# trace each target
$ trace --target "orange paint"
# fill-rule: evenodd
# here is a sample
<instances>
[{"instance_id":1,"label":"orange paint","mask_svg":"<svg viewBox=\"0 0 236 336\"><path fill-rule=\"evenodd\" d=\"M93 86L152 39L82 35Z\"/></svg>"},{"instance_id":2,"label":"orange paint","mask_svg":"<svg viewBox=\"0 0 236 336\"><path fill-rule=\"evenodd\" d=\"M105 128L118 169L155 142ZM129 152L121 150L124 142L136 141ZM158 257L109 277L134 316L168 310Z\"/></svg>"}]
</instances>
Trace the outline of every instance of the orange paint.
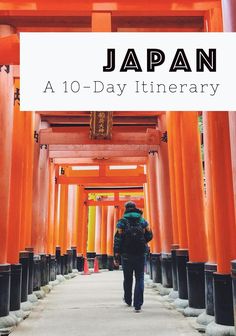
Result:
<instances>
[{"instance_id":1,"label":"orange paint","mask_svg":"<svg viewBox=\"0 0 236 336\"><path fill-rule=\"evenodd\" d=\"M211 146L212 154L211 158L212 180L214 214L216 248L217 264L217 272L229 274L231 268L230 261L236 258L235 230L234 200L233 193L232 168L231 161L229 127L228 112L207 112L207 118L208 126L211 130L211 135L209 139Z\"/></svg>"},{"instance_id":2,"label":"orange paint","mask_svg":"<svg viewBox=\"0 0 236 336\"><path fill-rule=\"evenodd\" d=\"M7 251L7 261L12 264L15 264L19 262L20 240L20 232L21 220L20 222L22 207L22 196L23 178L24 160L22 160L22 151L24 147L24 121L25 117L24 113L19 111L19 105L16 103L14 106L14 116L13 129L12 146L12 150L11 157L12 155L11 178L10 200L9 215L8 234ZM15 80L15 88L19 88L19 80Z\"/></svg>"},{"instance_id":3,"label":"orange paint","mask_svg":"<svg viewBox=\"0 0 236 336\"><path fill-rule=\"evenodd\" d=\"M68 210L68 187L67 185L63 185L61 186L60 195L60 210L59 229L59 245L61 248L61 252L62 254L66 253L66 252L68 248L68 230L67 226Z\"/></svg>"},{"instance_id":4,"label":"orange paint","mask_svg":"<svg viewBox=\"0 0 236 336\"><path fill-rule=\"evenodd\" d=\"M189 250L189 258L191 262L206 262L208 258L207 254L206 241L204 216L203 195L203 181L202 166L200 142L200 133L198 127L198 112L180 112L180 116L182 148L183 170L184 193L186 208L186 219L188 236Z\"/></svg>"},{"instance_id":5,"label":"orange paint","mask_svg":"<svg viewBox=\"0 0 236 336\"><path fill-rule=\"evenodd\" d=\"M76 245L77 247L77 252L80 254L82 254L83 250L83 235L82 237L83 231L83 216L84 198L84 187L82 186L78 186L77 191L77 200L78 214L78 218L76 231L77 235L76 239L77 241Z\"/></svg>"},{"instance_id":6,"label":"orange paint","mask_svg":"<svg viewBox=\"0 0 236 336\"><path fill-rule=\"evenodd\" d=\"M101 254L101 232L102 214L102 207L100 206L96 206L96 216L95 233L95 250L96 254Z\"/></svg>"},{"instance_id":7,"label":"orange paint","mask_svg":"<svg viewBox=\"0 0 236 336\"><path fill-rule=\"evenodd\" d=\"M106 206L102 206L102 215L101 232L101 254L107 254L107 216L108 208Z\"/></svg>"},{"instance_id":8,"label":"orange paint","mask_svg":"<svg viewBox=\"0 0 236 336\"><path fill-rule=\"evenodd\" d=\"M47 237L47 253L50 254L54 254L55 252L55 248L53 242L54 225L54 221L55 195L55 168L54 163L50 162L49 167L49 191L48 204L49 202L48 211L48 218Z\"/></svg>"},{"instance_id":9,"label":"orange paint","mask_svg":"<svg viewBox=\"0 0 236 336\"><path fill-rule=\"evenodd\" d=\"M171 210L171 201L170 188L169 165L168 152L167 143L161 141L159 148L157 159L157 184L158 194L159 214L160 228L161 242L162 252L167 253L171 253L171 247L173 243L172 221ZM158 126L162 133L166 132L166 119L165 115L160 115Z\"/></svg>"},{"instance_id":10,"label":"orange paint","mask_svg":"<svg viewBox=\"0 0 236 336\"><path fill-rule=\"evenodd\" d=\"M206 186L205 203L205 215L206 229L207 239L208 257L208 261L212 263L216 263L216 254L215 231L215 226L213 196L213 189L212 168L212 151L211 128L208 121L208 113L203 111L203 119L204 141L204 157L205 179Z\"/></svg>"},{"instance_id":11,"label":"orange paint","mask_svg":"<svg viewBox=\"0 0 236 336\"><path fill-rule=\"evenodd\" d=\"M1 121L0 128L0 146L1 150L0 161L0 202L1 206L0 227L0 264L6 263L7 259L7 242L8 220L10 196L10 182L11 160L12 143L13 121L13 115L14 111L13 107L14 97L14 88L12 68L10 68L10 72L8 75L4 70L0 74L0 117ZM0 25L0 37L7 35L12 33L12 27L6 26L4 30Z\"/></svg>"},{"instance_id":12,"label":"orange paint","mask_svg":"<svg viewBox=\"0 0 236 336\"><path fill-rule=\"evenodd\" d=\"M167 145L168 145L169 170L170 182L170 188L171 210L172 217L173 237L173 244L179 244L179 233L178 222L177 209L176 188L176 180L175 171L174 164L175 166L174 157L174 148L172 132L171 113L172 112L166 112L167 131L168 139Z\"/></svg>"},{"instance_id":13,"label":"orange paint","mask_svg":"<svg viewBox=\"0 0 236 336\"><path fill-rule=\"evenodd\" d=\"M175 179L176 201L176 205L178 222L179 244L180 248L184 249L188 249L188 243L186 217L186 205L184 192L183 168L182 163L183 161L181 148L182 144L182 140L180 130L180 112L169 112L169 118L170 126L172 131L168 137L173 145L173 151L174 173Z\"/></svg>"},{"instance_id":14,"label":"orange paint","mask_svg":"<svg viewBox=\"0 0 236 336\"><path fill-rule=\"evenodd\" d=\"M92 15L92 32L111 32L111 13L105 12L93 12Z\"/></svg>"},{"instance_id":15,"label":"orange paint","mask_svg":"<svg viewBox=\"0 0 236 336\"><path fill-rule=\"evenodd\" d=\"M114 207L112 206L108 206L107 217L107 255L112 256L113 254L113 242L114 224Z\"/></svg>"},{"instance_id":16,"label":"orange paint","mask_svg":"<svg viewBox=\"0 0 236 336\"><path fill-rule=\"evenodd\" d=\"M153 253L160 253L161 251L161 241L160 230L159 215L158 202L157 181L157 153L155 152L150 154L149 153L148 160L147 170L148 178L148 187L150 206L150 212L151 226L153 233L153 241L152 245Z\"/></svg>"}]
</instances>

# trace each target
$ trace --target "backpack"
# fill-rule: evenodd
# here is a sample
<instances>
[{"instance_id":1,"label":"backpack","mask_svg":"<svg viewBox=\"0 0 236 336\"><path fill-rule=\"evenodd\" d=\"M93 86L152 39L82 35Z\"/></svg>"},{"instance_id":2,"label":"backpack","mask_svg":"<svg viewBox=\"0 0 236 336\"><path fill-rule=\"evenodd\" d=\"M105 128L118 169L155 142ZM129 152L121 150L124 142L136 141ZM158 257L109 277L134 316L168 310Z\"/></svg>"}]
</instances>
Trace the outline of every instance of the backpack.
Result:
<instances>
[{"instance_id":1,"label":"backpack","mask_svg":"<svg viewBox=\"0 0 236 336\"><path fill-rule=\"evenodd\" d=\"M124 224L124 231L122 234L122 239L121 247L122 253L134 255L141 255L145 253L146 251L146 242L143 228L140 220L136 218L132 218L126 219L123 218L122 221Z\"/></svg>"}]
</instances>

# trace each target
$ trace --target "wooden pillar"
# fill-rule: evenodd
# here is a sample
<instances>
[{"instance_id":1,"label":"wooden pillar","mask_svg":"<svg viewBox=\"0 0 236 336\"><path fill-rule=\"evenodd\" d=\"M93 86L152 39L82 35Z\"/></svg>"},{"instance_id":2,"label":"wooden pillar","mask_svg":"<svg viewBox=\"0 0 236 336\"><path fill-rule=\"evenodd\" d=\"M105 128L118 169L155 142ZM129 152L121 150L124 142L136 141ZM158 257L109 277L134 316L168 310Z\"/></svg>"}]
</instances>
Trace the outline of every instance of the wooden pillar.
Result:
<instances>
[{"instance_id":1,"label":"wooden pillar","mask_svg":"<svg viewBox=\"0 0 236 336\"><path fill-rule=\"evenodd\" d=\"M169 169L168 148L166 142L161 141L157 157L157 175L158 203L159 213L160 229L162 249L162 253L170 253L173 242L172 222L171 209L170 181L169 173ZM162 133L166 133L166 119L165 115L160 115L158 126Z\"/></svg>"},{"instance_id":2,"label":"wooden pillar","mask_svg":"<svg viewBox=\"0 0 236 336\"><path fill-rule=\"evenodd\" d=\"M21 225L21 249L32 246L31 240L32 224L32 210L33 188L33 168L34 146L34 132L35 112L23 112L25 117L24 132L24 151L21 152L24 153L23 185L22 192L22 202Z\"/></svg>"},{"instance_id":3,"label":"wooden pillar","mask_svg":"<svg viewBox=\"0 0 236 336\"><path fill-rule=\"evenodd\" d=\"M7 240L8 222L10 195L10 180L11 162L12 138L13 130L14 94L13 71L12 66L6 67L5 65L1 68L0 77L0 116L1 120L0 127L1 128L0 135L0 146L1 150L0 161L0 168L1 172L0 179L0 202L1 206L0 227L1 234L0 237L0 264L5 264L7 261ZM0 37L6 36L14 33L14 29L10 26L4 25L0 25Z\"/></svg>"},{"instance_id":4,"label":"wooden pillar","mask_svg":"<svg viewBox=\"0 0 236 336\"><path fill-rule=\"evenodd\" d=\"M47 146L43 146L40 148L39 144L36 139L34 146L34 157L33 180L33 190L32 213L32 246L36 254L37 253L46 252L47 219L48 211L48 190L49 182L48 184L49 176L49 154ZM36 112L35 119L35 133L38 134L40 129L47 127L47 124L41 123L40 117Z\"/></svg>"},{"instance_id":5,"label":"wooden pillar","mask_svg":"<svg viewBox=\"0 0 236 336\"><path fill-rule=\"evenodd\" d=\"M217 273L227 274L230 273L230 261L236 257L236 246L234 237L235 227L234 202L232 172L229 129L228 112L207 112L207 118L208 126L211 130L211 136L209 140L212 149L211 164L212 170L213 196L214 212L216 245L217 267Z\"/></svg>"},{"instance_id":6,"label":"wooden pillar","mask_svg":"<svg viewBox=\"0 0 236 336\"><path fill-rule=\"evenodd\" d=\"M71 245L72 247L76 247L77 241L77 232L78 226L77 224L79 219L78 212L78 193L77 188L78 188L75 184L73 187L73 191L74 195L73 200L74 204L73 205L73 217L72 234L72 238Z\"/></svg>"},{"instance_id":7,"label":"wooden pillar","mask_svg":"<svg viewBox=\"0 0 236 336\"><path fill-rule=\"evenodd\" d=\"M64 184L62 184L60 188L60 211L59 230L59 245L61 248L61 252L62 254L66 253L67 248L68 248L67 244L68 236L67 226L68 222L68 185Z\"/></svg>"},{"instance_id":8,"label":"wooden pillar","mask_svg":"<svg viewBox=\"0 0 236 336\"><path fill-rule=\"evenodd\" d=\"M108 210L106 206L102 206L102 215L101 232L101 253L102 255L106 255L107 253L107 212Z\"/></svg>"},{"instance_id":9,"label":"wooden pillar","mask_svg":"<svg viewBox=\"0 0 236 336\"><path fill-rule=\"evenodd\" d=\"M14 105L14 112L13 135L12 143L11 162L12 162L11 169L9 172L9 176L11 176L10 201L9 212L9 217L8 238L7 261L12 264L16 264L19 262L20 240L21 215L22 207L22 199L23 177L24 161L22 157L22 154L24 146L24 121L25 117L24 112L20 112L17 100ZM19 87L19 80L15 80L15 89Z\"/></svg>"},{"instance_id":10,"label":"wooden pillar","mask_svg":"<svg viewBox=\"0 0 236 336\"><path fill-rule=\"evenodd\" d=\"M230 136L231 150L232 169L233 175L233 179L234 197L235 217L236 219L236 112L231 112L233 111L229 112L228 111L229 119Z\"/></svg>"},{"instance_id":11,"label":"wooden pillar","mask_svg":"<svg viewBox=\"0 0 236 336\"><path fill-rule=\"evenodd\" d=\"M205 204L205 212L206 232L207 238L208 258L208 262L212 264L216 264L216 256L215 235L215 224L213 204L213 195L212 164L211 166L212 158L212 150L211 145L212 147L211 132L211 127L209 127L208 116L208 112L203 112L203 119L204 141L204 158L205 180L206 185Z\"/></svg>"},{"instance_id":12,"label":"wooden pillar","mask_svg":"<svg viewBox=\"0 0 236 336\"><path fill-rule=\"evenodd\" d=\"M88 231L88 207L86 203L86 200L84 200L83 209L83 214L82 231L82 254L85 258L87 255L87 249Z\"/></svg>"},{"instance_id":13,"label":"wooden pillar","mask_svg":"<svg viewBox=\"0 0 236 336\"><path fill-rule=\"evenodd\" d=\"M184 188L186 207L186 214L190 261L195 262L206 262L207 260L206 238L205 233L204 213L203 200L203 181L202 166L200 142L200 135L198 127L198 112L181 112L181 128L182 148L183 166Z\"/></svg>"},{"instance_id":14,"label":"wooden pillar","mask_svg":"<svg viewBox=\"0 0 236 336\"><path fill-rule=\"evenodd\" d=\"M208 142L211 148L211 158L213 201L214 220L215 228L216 255L217 265L217 272L213 274L214 301L215 323L231 326L234 326L232 285L232 281L230 273L231 267L231 260L236 259L235 228L235 223L234 200L233 189L232 166L230 144L229 123L228 112L205 112L208 126L210 135Z\"/></svg>"},{"instance_id":15,"label":"wooden pillar","mask_svg":"<svg viewBox=\"0 0 236 336\"><path fill-rule=\"evenodd\" d=\"M67 234L68 232L67 239L67 249L70 249L72 245L73 246L72 242L72 238L74 221L74 217L75 211L74 212L75 204L75 200L74 185L69 185L68 188L68 208L67 227Z\"/></svg>"},{"instance_id":16,"label":"wooden pillar","mask_svg":"<svg viewBox=\"0 0 236 336\"><path fill-rule=\"evenodd\" d=\"M54 254L56 246L59 246L59 216L60 192L60 186L57 181L58 181L59 170L59 166L57 164L55 167L55 188L54 199L55 197L54 204L54 223L53 238Z\"/></svg>"},{"instance_id":17,"label":"wooden pillar","mask_svg":"<svg viewBox=\"0 0 236 336\"><path fill-rule=\"evenodd\" d=\"M173 162L174 160L174 176L175 182L172 187L175 185L176 195L176 206L178 223L179 243L180 248L184 249L188 249L188 243L186 217L186 205L185 201L184 190L183 167L182 151L181 150L182 142L180 128L180 112L168 112L170 120L171 131L173 131L169 134L169 138L173 146L172 157ZM170 191L173 192L173 190Z\"/></svg>"},{"instance_id":18,"label":"wooden pillar","mask_svg":"<svg viewBox=\"0 0 236 336\"><path fill-rule=\"evenodd\" d=\"M89 215L88 222L88 252L90 253L94 253L95 251L95 233L96 215L96 207L94 206L89 206L89 212L88 217Z\"/></svg>"},{"instance_id":19,"label":"wooden pillar","mask_svg":"<svg viewBox=\"0 0 236 336\"><path fill-rule=\"evenodd\" d=\"M76 229L77 235L77 242L76 244L77 248L77 252L80 254L82 254L83 246L82 233L83 235L83 209L84 201L83 197L84 193L84 187L82 186L78 186L77 193L77 199L78 213L77 230Z\"/></svg>"},{"instance_id":20,"label":"wooden pillar","mask_svg":"<svg viewBox=\"0 0 236 336\"><path fill-rule=\"evenodd\" d=\"M113 241L114 223L114 207L112 206L108 206L107 217L107 255L109 256L113 256Z\"/></svg>"},{"instance_id":21,"label":"wooden pillar","mask_svg":"<svg viewBox=\"0 0 236 336\"><path fill-rule=\"evenodd\" d=\"M151 225L153 232L153 253L160 253L161 251L161 246L160 227L159 223L158 202L157 180L157 154L158 153L154 152L149 154L148 159L147 171L148 177L148 188L150 204L150 213Z\"/></svg>"},{"instance_id":22,"label":"wooden pillar","mask_svg":"<svg viewBox=\"0 0 236 336\"><path fill-rule=\"evenodd\" d=\"M167 141L168 147L169 168L170 184L170 189L171 211L172 216L173 238L173 244L178 245L179 243L179 234L177 208L177 203L176 182L175 166L174 153L174 136L173 131L174 133L171 113L169 112L166 113L167 132L168 142Z\"/></svg>"},{"instance_id":23,"label":"wooden pillar","mask_svg":"<svg viewBox=\"0 0 236 336\"><path fill-rule=\"evenodd\" d=\"M54 213L55 205L55 166L53 162L50 162L49 167L49 188L48 207L48 218L47 237L47 253L50 254L54 254L55 252L54 239L54 219L55 211Z\"/></svg>"},{"instance_id":24,"label":"wooden pillar","mask_svg":"<svg viewBox=\"0 0 236 336\"><path fill-rule=\"evenodd\" d=\"M101 253L101 232L102 214L102 207L100 206L96 206L96 220L95 237L95 250L96 254L100 255Z\"/></svg>"}]
</instances>

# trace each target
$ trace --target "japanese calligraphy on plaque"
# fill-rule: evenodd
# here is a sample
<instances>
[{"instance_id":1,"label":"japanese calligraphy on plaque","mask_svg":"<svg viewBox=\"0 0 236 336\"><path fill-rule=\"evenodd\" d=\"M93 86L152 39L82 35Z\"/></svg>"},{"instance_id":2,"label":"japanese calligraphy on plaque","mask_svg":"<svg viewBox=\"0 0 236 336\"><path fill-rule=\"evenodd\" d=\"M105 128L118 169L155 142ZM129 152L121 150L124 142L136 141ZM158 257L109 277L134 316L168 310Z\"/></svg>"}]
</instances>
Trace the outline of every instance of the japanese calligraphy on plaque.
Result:
<instances>
[{"instance_id":1,"label":"japanese calligraphy on plaque","mask_svg":"<svg viewBox=\"0 0 236 336\"><path fill-rule=\"evenodd\" d=\"M111 139L112 135L112 112L90 112L90 138L93 139Z\"/></svg>"}]
</instances>

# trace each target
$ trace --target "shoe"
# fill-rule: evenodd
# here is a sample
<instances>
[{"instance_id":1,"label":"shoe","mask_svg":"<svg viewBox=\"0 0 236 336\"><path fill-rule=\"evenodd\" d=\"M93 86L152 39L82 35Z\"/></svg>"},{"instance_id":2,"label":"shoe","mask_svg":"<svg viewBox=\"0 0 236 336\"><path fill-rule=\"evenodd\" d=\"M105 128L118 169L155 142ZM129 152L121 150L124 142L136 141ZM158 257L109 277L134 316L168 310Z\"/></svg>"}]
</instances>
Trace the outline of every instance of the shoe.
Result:
<instances>
[{"instance_id":1,"label":"shoe","mask_svg":"<svg viewBox=\"0 0 236 336\"><path fill-rule=\"evenodd\" d=\"M131 307L131 303L126 302L124 298L123 299L124 303L129 307Z\"/></svg>"},{"instance_id":2,"label":"shoe","mask_svg":"<svg viewBox=\"0 0 236 336\"><path fill-rule=\"evenodd\" d=\"M137 313L141 312L141 307L135 307L134 311Z\"/></svg>"}]
</instances>

